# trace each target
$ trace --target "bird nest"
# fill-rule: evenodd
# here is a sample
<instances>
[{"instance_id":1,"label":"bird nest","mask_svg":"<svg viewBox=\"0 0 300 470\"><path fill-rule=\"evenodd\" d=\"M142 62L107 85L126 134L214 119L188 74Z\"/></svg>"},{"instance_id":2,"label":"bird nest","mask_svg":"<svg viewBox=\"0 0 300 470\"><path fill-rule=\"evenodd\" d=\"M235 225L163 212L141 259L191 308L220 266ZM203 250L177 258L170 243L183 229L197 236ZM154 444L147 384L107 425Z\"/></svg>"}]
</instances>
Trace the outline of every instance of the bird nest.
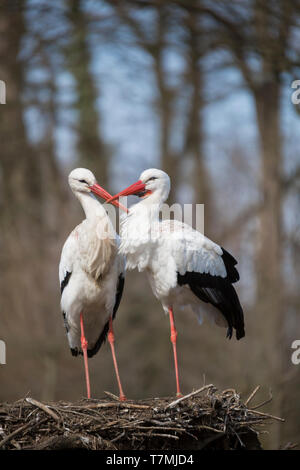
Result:
<instances>
[{"instance_id":1,"label":"bird nest","mask_svg":"<svg viewBox=\"0 0 300 470\"><path fill-rule=\"evenodd\" d=\"M207 385L194 392L175 400L171 398L158 398L136 401L119 402L117 397L106 391L107 398L98 400L94 399L83 399L74 403L65 402L49 403L42 403L28 396L12 404L0 404L0 449L34 449L38 450L57 449L125 450L176 450L188 449L192 450L207 449L211 450L224 449L261 449L258 435L263 425L268 421L281 419L257 410L263 403L253 408L248 407L250 401L258 389L258 386L244 404L235 390L231 389L220 392L212 385Z\"/></svg>"}]
</instances>

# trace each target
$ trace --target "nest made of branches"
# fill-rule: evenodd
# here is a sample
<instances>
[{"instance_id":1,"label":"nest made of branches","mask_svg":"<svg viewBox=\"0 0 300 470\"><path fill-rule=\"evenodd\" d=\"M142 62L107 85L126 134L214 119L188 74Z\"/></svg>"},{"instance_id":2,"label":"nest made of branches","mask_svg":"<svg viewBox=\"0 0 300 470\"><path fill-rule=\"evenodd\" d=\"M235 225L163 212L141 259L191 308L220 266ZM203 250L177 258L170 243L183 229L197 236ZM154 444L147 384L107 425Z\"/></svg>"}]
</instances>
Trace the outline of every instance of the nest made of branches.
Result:
<instances>
[{"instance_id":1,"label":"nest made of branches","mask_svg":"<svg viewBox=\"0 0 300 470\"><path fill-rule=\"evenodd\" d=\"M231 389L220 392L212 385L207 385L179 399L169 398L156 398L144 400L120 402L117 397L106 391L107 398L98 400L94 399L83 399L75 403L64 402L50 403L42 403L28 396L12 404L0 403L0 449L33 449L40 450L53 449L128 450L175 450L190 449L194 450L207 449L261 449L258 437L263 425L272 420L284 420L257 410L262 404L249 408L249 404L259 387L256 388L244 404L235 390Z\"/></svg>"}]
</instances>

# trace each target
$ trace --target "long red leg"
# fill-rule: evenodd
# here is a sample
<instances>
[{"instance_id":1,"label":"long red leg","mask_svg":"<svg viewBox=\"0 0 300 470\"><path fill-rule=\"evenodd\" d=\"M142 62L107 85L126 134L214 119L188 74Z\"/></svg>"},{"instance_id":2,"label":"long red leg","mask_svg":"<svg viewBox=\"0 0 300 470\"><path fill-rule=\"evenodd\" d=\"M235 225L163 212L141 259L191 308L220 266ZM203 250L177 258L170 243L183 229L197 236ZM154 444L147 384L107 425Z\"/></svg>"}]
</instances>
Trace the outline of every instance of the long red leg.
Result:
<instances>
[{"instance_id":1,"label":"long red leg","mask_svg":"<svg viewBox=\"0 0 300 470\"><path fill-rule=\"evenodd\" d=\"M123 391L120 379L118 367L115 353L114 344L114 335L112 321L112 317L110 317L109 321L109 325L108 340L110 344L111 348L114 365L117 380L119 388L120 398L121 401L125 401L126 399L125 395Z\"/></svg>"},{"instance_id":2,"label":"long red leg","mask_svg":"<svg viewBox=\"0 0 300 470\"><path fill-rule=\"evenodd\" d=\"M86 379L87 395L88 400L90 397L90 382L89 375L88 362L87 349L88 343L85 337L84 332L83 317L82 313L80 313L80 317L81 335L81 346L83 351L84 359L85 375Z\"/></svg>"},{"instance_id":3,"label":"long red leg","mask_svg":"<svg viewBox=\"0 0 300 470\"><path fill-rule=\"evenodd\" d=\"M171 330L171 334L170 338L173 346L174 361L175 367L176 382L177 390L177 397L182 396L180 389L179 382L178 366L177 355L176 343L177 337L177 331L175 327L174 317L172 308L169 308L170 326Z\"/></svg>"}]
</instances>

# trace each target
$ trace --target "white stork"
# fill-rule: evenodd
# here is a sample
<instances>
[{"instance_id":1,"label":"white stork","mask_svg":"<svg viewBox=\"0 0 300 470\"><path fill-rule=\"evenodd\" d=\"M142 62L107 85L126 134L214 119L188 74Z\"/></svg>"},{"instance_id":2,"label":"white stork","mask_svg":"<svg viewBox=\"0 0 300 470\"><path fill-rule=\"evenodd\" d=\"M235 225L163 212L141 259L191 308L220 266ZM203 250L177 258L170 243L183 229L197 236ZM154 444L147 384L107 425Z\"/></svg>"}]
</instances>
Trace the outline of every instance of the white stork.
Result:
<instances>
[{"instance_id":1,"label":"white stork","mask_svg":"<svg viewBox=\"0 0 300 470\"><path fill-rule=\"evenodd\" d=\"M243 311L235 290L232 284L239 280L239 275L235 266L237 262L227 251L188 225L178 221L167 220L159 221L159 211L169 195L170 187L170 177L164 172L157 169L148 169L142 173L139 180L107 201L111 203L122 196L136 195L142 198L139 203L130 208L128 216L123 219L121 227L121 242L119 252L126 257L126 268L131 269L138 268L139 271L146 271L154 294L161 301L164 311L169 314L174 357L177 391L177 396L181 395L179 383L176 344L177 333L174 321L174 312L190 307L201 320L201 301L210 304L215 308L205 309L208 316L221 326L228 326L227 337L231 339L234 327L236 331L236 338L240 339L245 335Z\"/></svg>"},{"instance_id":2,"label":"white stork","mask_svg":"<svg viewBox=\"0 0 300 470\"><path fill-rule=\"evenodd\" d=\"M77 168L71 172L68 179L71 189L81 204L86 217L71 233L63 246L59 268L59 277L61 289L61 306L69 344L73 357L83 353L87 388L87 395L90 399L90 384L88 366L88 358L96 354L107 336L110 344L120 393L120 399L125 400L120 380L114 347L114 337L112 321L116 314L121 300L124 284L125 257L118 253L119 239L104 208L94 195L95 194L106 200L111 196L98 184L92 172L83 168Z\"/></svg>"}]
</instances>

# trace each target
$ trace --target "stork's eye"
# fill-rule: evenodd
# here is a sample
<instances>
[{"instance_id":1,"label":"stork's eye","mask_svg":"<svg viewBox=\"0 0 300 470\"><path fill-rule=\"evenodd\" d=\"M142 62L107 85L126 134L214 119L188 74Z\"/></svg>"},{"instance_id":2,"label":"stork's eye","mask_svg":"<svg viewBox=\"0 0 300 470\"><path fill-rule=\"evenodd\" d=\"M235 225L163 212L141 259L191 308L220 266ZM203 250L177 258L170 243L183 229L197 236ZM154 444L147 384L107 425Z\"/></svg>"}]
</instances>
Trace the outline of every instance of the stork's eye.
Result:
<instances>
[{"instance_id":1,"label":"stork's eye","mask_svg":"<svg viewBox=\"0 0 300 470\"><path fill-rule=\"evenodd\" d=\"M82 179L78 181L82 183L88 184L86 180Z\"/></svg>"},{"instance_id":2,"label":"stork's eye","mask_svg":"<svg viewBox=\"0 0 300 470\"><path fill-rule=\"evenodd\" d=\"M158 178L156 177L152 177L148 179L148 183L150 181L156 180Z\"/></svg>"}]
</instances>

